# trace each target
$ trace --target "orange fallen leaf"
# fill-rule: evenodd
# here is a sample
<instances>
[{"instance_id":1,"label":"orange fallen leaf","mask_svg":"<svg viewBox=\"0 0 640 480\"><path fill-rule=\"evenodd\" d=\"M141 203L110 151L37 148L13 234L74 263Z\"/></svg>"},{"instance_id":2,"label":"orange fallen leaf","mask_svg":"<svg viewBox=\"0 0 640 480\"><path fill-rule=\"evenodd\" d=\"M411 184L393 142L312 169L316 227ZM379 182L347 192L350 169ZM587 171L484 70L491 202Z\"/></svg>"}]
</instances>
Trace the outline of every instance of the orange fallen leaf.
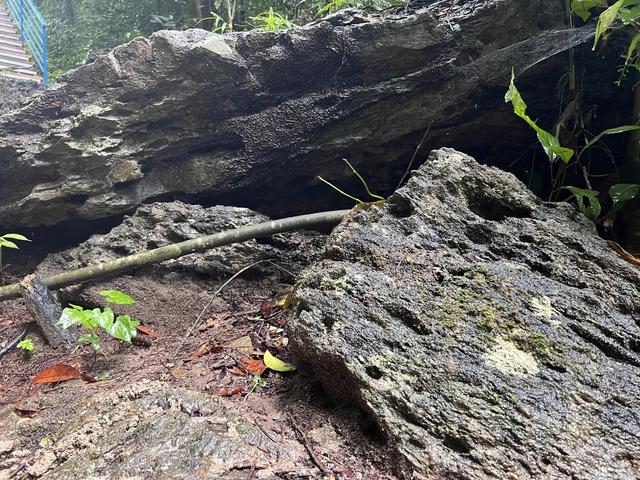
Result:
<instances>
[{"instance_id":1,"label":"orange fallen leaf","mask_svg":"<svg viewBox=\"0 0 640 480\"><path fill-rule=\"evenodd\" d=\"M195 351L191 353L187 359L184 360L188 362L193 361L207 353L209 349L208 347L208 343L204 343Z\"/></svg>"},{"instance_id":2,"label":"orange fallen leaf","mask_svg":"<svg viewBox=\"0 0 640 480\"><path fill-rule=\"evenodd\" d=\"M156 338L158 337L158 334L152 329L148 327L143 325L140 325L135 328L140 332L143 333L151 337Z\"/></svg>"},{"instance_id":3,"label":"orange fallen leaf","mask_svg":"<svg viewBox=\"0 0 640 480\"><path fill-rule=\"evenodd\" d=\"M61 382L70 380L80 378L88 382L95 382L96 380L92 377L81 372L74 367L64 364L56 364L41 371L33 378L32 383L39 384Z\"/></svg>"},{"instance_id":4,"label":"orange fallen leaf","mask_svg":"<svg viewBox=\"0 0 640 480\"><path fill-rule=\"evenodd\" d=\"M241 366L248 372L259 376L263 374L267 367L261 359L256 360L245 357L241 357L240 360Z\"/></svg>"},{"instance_id":5,"label":"orange fallen leaf","mask_svg":"<svg viewBox=\"0 0 640 480\"><path fill-rule=\"evenodd\" d=\"M218 395L226 397L230 397L236 395L242 394L244 391L242 387L223 387L219 389L218 390Z\"/></svg>"},{"instance_id":6,"label":"orange fallen leaf","mask_svg":"<svg viewBox=\"0 0 640 480\"><path fill-rule=\"evenodd\" d=\"M617 243L613 241L609 240L607 242L610 247L624 259L630 263L636 265L640 265L640 258L636 257L625 250Z\"/></svg>"}]
</instances>

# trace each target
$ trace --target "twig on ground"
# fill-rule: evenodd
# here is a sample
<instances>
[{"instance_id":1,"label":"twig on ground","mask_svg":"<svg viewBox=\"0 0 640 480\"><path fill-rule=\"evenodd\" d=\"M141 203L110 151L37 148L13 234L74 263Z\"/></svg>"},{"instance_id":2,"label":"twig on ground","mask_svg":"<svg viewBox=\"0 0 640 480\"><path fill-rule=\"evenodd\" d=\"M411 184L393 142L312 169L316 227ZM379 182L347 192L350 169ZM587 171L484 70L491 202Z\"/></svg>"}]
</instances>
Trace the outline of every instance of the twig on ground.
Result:
<instances>
[{"instance_id":1,"label":"twig on ground","mask_svg":"<svg viewBox=\"0 0 640 480\"><path fill-rule=\"evenodd\" d=\"M270 260L264 259L266 260L260 260L249 265L248 265L237 272L224 283L211 297L209 301L205 306L185 335L182 339L175 352L177 355L187 339L199 324L207 311L211 306L216 297L221 293L224 288L240 275L246 271L260 264L265 263L271 264L271 265L276 267L294 277L296 276L292 272Z\"/></svg>"},{"instance_id":2,"label":"twig on ground","mask_svg":"<svg viewBox=\"0 0 640 480\"><path fill-rule=\"evenodd\" d=\"M255 424L267 438L276 444L278 443L258 421L254 419L254 422Z\"/></svg>"},{"instance_id":3,"label":"twig on ground","mask_svg":"<svg viewBox=\"0 0 640 480\"><path fill-rule=\"evenodd\" d=\"M23 329L21 333L12 340L1 350L0 351L0 357L1 357L13 349L25 336L30 326L29 322Z\"/></svg>"},{"instance_id":4,"label":"twig on ground","mask_svg":"<svg viewBox=\"0 0 640 480\"><path fill-rule=\"evenodd\" d=\"M287 413L292 427L298 439L305 447L313 464L324 474L328 474L331 473L320 461L317 456L312 447L309 443L306 437L300 428L299 428L295 419L291 413Z\"/></svg>"}]
</instances>

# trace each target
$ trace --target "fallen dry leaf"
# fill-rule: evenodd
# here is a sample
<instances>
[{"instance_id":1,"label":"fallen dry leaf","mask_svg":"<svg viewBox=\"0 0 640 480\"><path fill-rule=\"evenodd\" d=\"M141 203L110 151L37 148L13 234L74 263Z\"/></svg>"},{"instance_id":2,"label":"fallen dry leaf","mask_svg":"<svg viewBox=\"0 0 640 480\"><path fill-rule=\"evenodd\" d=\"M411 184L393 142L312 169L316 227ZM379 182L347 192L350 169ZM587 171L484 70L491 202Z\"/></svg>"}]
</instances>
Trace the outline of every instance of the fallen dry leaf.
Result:
<instances>
[{"instance_id":1,"label":"fallen dry leaf","mask_svg":"<svg viewBox=\"0 0 640 480\"><path fill-rule=\"evenodd\" d=\"M245 357L241 357L240 360L241 366L249 373L259 376L263 374L267 367L261 359L256 360Z\"/></svg>"},{"instance_id":2,"label":"fallen dry leaf","mask_svg":"<svg viewBox=\"0 0 640 480\"><path fill-rule=\"evenodd\" d=\"M175 367L170 370L170 375L176 379L187 377L189 373L190 372L186 369L178 367Z\"/></svg>"},{"instance_id":3,"label":"fallen dry leaf","mask_svg":"<svg viewBox=\"0 0 640 480\"><path fill-rule=\"evenodd\" d=\"M241 387L223 387L219 389L218 390L218 395L226 397L230 397L236 395L242 394L245 390Z\"/></svg>"},{"instance_id":4,"label":"fallen dry leaf","mask_svg":"<svg viewBox=\"0 0 640 480\"><path fill-rule=\"evenodd\" d=\"M630 263L636 265L640 265L640 258L636 257L625 250L617 243L613 241L609 240L607 242L610 247L624 259Z\"/></svg>"},{"instance_id":5,"label":"fallen dry leaf","mask_svg":"<svg viewBox=\"0 0 640 480\"><path fill-rule=\"evenodd\" d=\"M228 348L234 349L243 354L248 355L255 353L254 350L251 338L247 335L239 338L232 341L225 345Z\"/></svg>"},{"instance_id":6,"label":"fallen dry leaf","mask_svg":"<svg viewBox=\"0 0 640 480\"><path fill-rule=\"evenodd\" d=\"M260 309L262 315L265 319L271 316L272 312L272 305L271 300L266 300L262 302Z\"/></svg>"},{"instance_id":7,"label":"fallen dry leaf","mask_svg":"<svg viewBox=\"0 0 640 480\"><path fill-rule=\"evenodd\" d=\"M86 381L92 383L96 381L94 378L81 372L74 367L64 364L56 364L41 371L33 378L32 383L36 384L53 383L66 381L78 378L81 378Z\"/></svg>"},{"instance_id":8,"label":"fallen dry leaf","mask_svg":"<svg viewBox=\"0 0 640 480\"><path fill-rule=\"evenodd\" d=\"M208 343L204 343L195 351L191 353L187 359L184 360L187 362L193 361L209 352L209 348L208 347Z\"/></svg>"},{"instance_id":9,"label":"fallen dry leaf","mask_svg":"<svg viewBox=\"0 0 640 480\"><path fill-rule=\"evenodd\" d=\"M156 338L158 337L158 334L152 329L148 327L143 325L140 325L136 327L138 331L151 337Z\"/></svg>"}]
</instances>

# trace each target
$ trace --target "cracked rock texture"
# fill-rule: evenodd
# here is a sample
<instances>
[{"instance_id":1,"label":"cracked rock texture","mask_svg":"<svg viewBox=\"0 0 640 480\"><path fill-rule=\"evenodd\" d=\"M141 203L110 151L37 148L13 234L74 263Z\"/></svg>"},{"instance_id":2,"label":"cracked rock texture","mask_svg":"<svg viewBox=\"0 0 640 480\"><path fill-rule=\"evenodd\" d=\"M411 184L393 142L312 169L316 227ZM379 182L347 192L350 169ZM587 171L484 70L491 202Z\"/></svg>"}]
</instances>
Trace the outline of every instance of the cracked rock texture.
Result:
<instances>
[{"instance_id":1,"label":"cracked rock texture","mask_svg":"<svg viewBox=\"0 0 640 480\"><path fill-rule=\"evenodd\" d=\"M20 110L0 118L0 199L0 225L7 227L51 225L67 220L99 219L129 212L149 200L180 199L251 207L275 215L315 210L340 201L334 192L314 180L319 173L335 180L352 178L339 159L349 157L379 192L393 189L431 118L437 114L431 137L452 147L489 152L487 160L496 160L521 139L529 146L532 133L504 105L503 96L512 68L524 73L523 82L540 87L530 104L538 114L555 107L556 80L567 62L559 55L550 63L544 61L568 48L590 42L593 26L569 30L563 24L563 0L466 0L450 6L423 0L374 17L357 10L346 10L303 27L277 32L255 31L222 36L201 30L157 32L149 38L138 38L68 74ZM619 60L617 56L590 63L590 71L603 86ZM596 91L606 97L607 86Z\"/></svg>"},{"instance_id":2,"label":"cracked rock texture","mask_svg":"<svg viewBox=\"0 0 640 480\"><path fill-rule=\"evenodd\" d=\"M32 458L24 460L32 452L0 452L0 478L28 478L20 474L25 468L30 477L50 480L119 478L136 479L205 479L246 478L246 471L256 468L255 478L277 478L280 472L290 470L294 460L305 458L304 447L293 439L284 439L282 445L277 445L249 418L223 411L217 397L156 381L143 380L113 391L106 389L84 395L69 395L66 403L52 397L48 406L55 414L44 411L42 416L20 419L11 406L0 407L0 441L2 445L18 443L26 436L46 432Z\"/></svg>"},{"instance_id":3,"label":"cracked rock texture","mask_svg":"<svg viewBox=\"0 0 640 480\"><path fill-rule=\"evenodd\" d=\"M296 313L288 327L294 349L313 366L328 390L338 396L361 403L397 448L400 474L405 478L553 478L610 479L637 478L640 468L640 269L618 257L595 232L590 222L568 204L543 203L512 175L477 163L470 157L450 149L434 150L424 166L414 173L408 183L381 206L358 210L332 233L321 261L307 268L295 292Z\"/></svg>"}]
</instances>

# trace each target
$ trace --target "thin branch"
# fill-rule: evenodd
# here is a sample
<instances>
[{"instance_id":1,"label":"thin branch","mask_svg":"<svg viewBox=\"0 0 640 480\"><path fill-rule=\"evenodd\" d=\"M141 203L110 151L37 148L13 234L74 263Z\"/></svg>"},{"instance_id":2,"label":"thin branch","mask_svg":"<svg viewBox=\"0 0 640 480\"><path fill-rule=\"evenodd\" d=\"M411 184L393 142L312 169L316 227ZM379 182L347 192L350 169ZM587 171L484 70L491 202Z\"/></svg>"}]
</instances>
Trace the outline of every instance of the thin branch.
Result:
<instances>
[{"instance_id":1,"label":"thin branch","mask_svg":"<svg viewBox=\"0 0 640 480\"><path fill-rule=\"evenodd\" d=\"M216 298L222 291L226 286L230 284L233 280L246 271L262 263L268 262L266 260L261 260L246 266L237 272L232 276L212 295L210 299L187 332L176 349L176 353L178 353L182 347L184 343L194 330L199 324L207 311L213 303Z\"/></svg>"},{"instance_id":2,"label":"thin branch","mask_svg":"<svg viewBox=\"0 0 640 480\"><path fill-rule=\"evenodd\" d=\"M364 203L363 201L345 192L333 184L322 177L321 176L317 176L318 179L339 193L348 198L354 201L359 204Z\"/></svg>"},{"instance_id":3,"label":"thin branch","mask_svg":"<svg viewBox=\"0 0 640 480\"><path fill-rule=\"evenodd\" d=\"M349 161L345 158L343 158L343 160L355 176L360 180L369 196L378 200L385 200L384 197L374 194L371 192L367 183L364 179L357 171Z\"/></svg>"},{"instance_id":4,"label":"thin branch","mask_svg":"<svg viewBox=\"0 0 640 480\"><path fill-rule=\"evenodd\" d=\"M17 336L12 340L1 350L0 351L0 357L1 357L13 349L25 336L29 328L29 325L27 325L18 336Z\"/></svg>"},{"instance_id":5,"label":"thin branch","mask_svg":"<svg viewBox=\"0 0 640 480\"><path fill-rule=\"evenodd\" d=\"M92 265L45 278L43 281L48 288L57 289L134 269L216 247L242 242L257 238L293 230L338 224L350 210L336 210L292 217L255 224L178 243L139 253L108 262ZM0 301L20 297L20 283L0 287Z\"/></svg>"}]
</instances>

